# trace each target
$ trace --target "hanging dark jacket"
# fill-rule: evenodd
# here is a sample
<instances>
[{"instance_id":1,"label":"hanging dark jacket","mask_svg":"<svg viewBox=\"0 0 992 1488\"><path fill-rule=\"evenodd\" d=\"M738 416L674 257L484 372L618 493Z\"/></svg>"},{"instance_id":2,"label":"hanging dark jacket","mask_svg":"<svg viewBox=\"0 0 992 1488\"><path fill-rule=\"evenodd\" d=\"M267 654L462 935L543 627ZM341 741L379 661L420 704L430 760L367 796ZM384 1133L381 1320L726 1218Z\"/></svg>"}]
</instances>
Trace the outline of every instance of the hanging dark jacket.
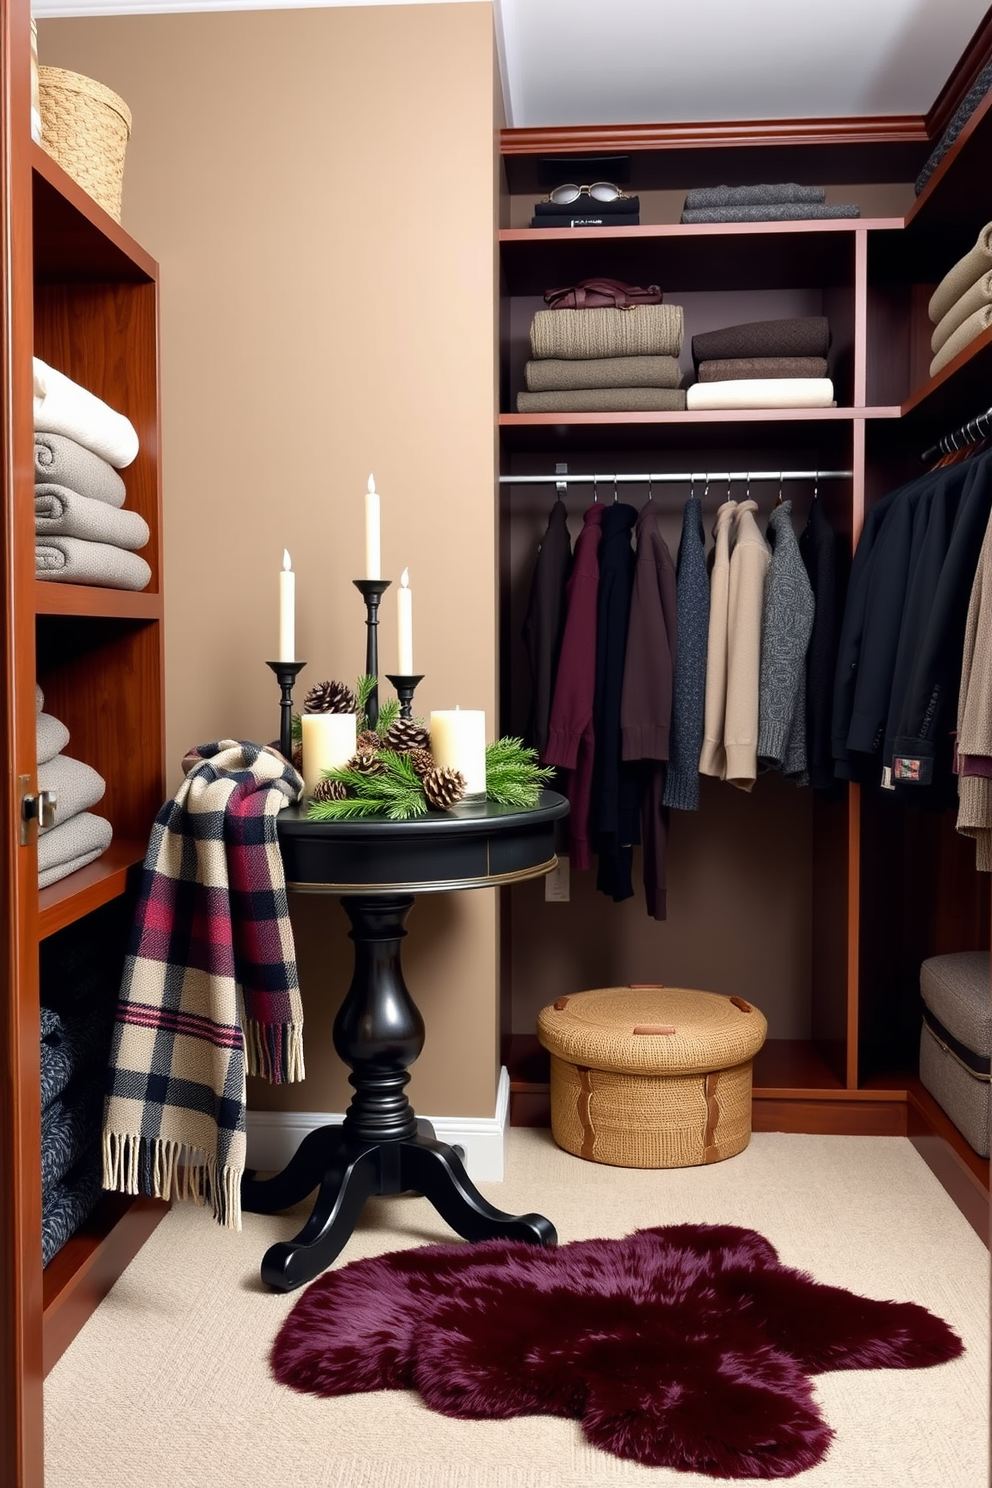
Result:
<instances>
[{"instance_id":1,"label":"hanging dark jacket","mask_svg":"<svg viewBox=\"0 0 992 1488\"><path fill-rule=\"evenodd\" d=\"M595 743L592 814L599 865L596 887L618 901L632 896L632 845L639 840L637 772L633 766L623 764L621 745L621 701L634 568L631 531L638 514L633 506L615 502L604 510L599 560L594 717Z\"/></svg>"},{"instance_id":2,"label":"hanging dark jacket","mask_svg":"<svg viewBox=\"0 0 992 1488\"><path fill-rule=\"evenodd\" d=\"M837 658L838 592L837 539L825 511L823 501L815 496L810 505L807 522L798 542L814 597L814 621L806 658L806 695L805 716L807 761L810 783L815 791L829 791L834 783L834 766L830 734L833 684Z\"/></svg>"},{"instance_id":3,"label":"hanging dark jacket","mask_svg":"<svg viewBox=\"0 0 992 1488\"><path fill-rule=\"evenodd\" d=\"M566 587L572 564L571 541L567 525L567 511L563 501L559 498L553 505L546 530L537 554L522 637L530 665L532 690L526 742L543 754L547 741L550 713L566 613Z\"/></svg>"},{"instance_id":4,"label":"hanging dark jacket","mask_svg":"<svg viewBox=\"0 0 992 1488\"><path fill-rule=\"evenodd\" d=\"M677 621L678 647L675 661L669 759L663 799L665 806L682 810L697 810L699 806L699 760L703 737L709 612L709 581L706 564L705 541L700 500L690 496L685 505L676 569Z\"/></svg>"},{"instance_id":5,"label":"hanging dark jacket","mask_svg":"<svg viewBox=\"0 0 992 1488\"><path fill-rule=\"evenodd\" d=\"M637 544L626 647L621 704L622 759L627 762L640 761L639 775L644 887L648 913L660 921L666 918L666 862L669 811L663 806L664 784L670 745L674 671L677 663L677 607L675 567L663 535L659 511L654 501L647 502L636 521Z\"/></svg>"}]
</instances>

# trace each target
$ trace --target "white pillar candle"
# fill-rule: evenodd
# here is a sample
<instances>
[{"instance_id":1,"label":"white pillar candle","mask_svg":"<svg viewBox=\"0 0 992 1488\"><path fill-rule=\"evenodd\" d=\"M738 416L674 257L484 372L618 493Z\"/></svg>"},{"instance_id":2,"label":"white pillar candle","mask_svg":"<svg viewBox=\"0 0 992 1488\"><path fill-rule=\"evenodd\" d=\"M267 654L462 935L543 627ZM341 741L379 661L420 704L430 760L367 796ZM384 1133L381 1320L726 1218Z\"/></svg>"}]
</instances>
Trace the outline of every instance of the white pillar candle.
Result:
<instances>
[{"instance_id":1,"label":"white pillar candle","mask_svg":"<svg viewBox=\"0 0 992 1488\"><path fill-rule=\"evenodd\" d=\"M432 711L430 715L430 744L437 766L458 770L466 779L466 796L484 796L486 788L485 751L485 712L481 711L456 709L452 710Z\"/></svg>"},{"instance_id":2,"label":"white pillar candle","mask_svg":"<svg viewBox=\"0 0 992 1488\"><path fill-rule=\"evenodd\" d=\"M374 475L370 474L365 499L365 579L381 579L380 538L380 498L375 489Z\"/></svg>"},{"instance_id":3,"label":"white pillar candle","mask_svg":"<svg viewBox=\"0 0 992 1488\"><path fill-rule=\"evenodd\" d=\"M277 660L288 662L296 660L295 649L295 574L292 570L291 560L288 550L284 550L283 567L279 575L279 623Z\"/></svg>"},{"instance_id":4,"label":"white pillar candle","mask_svg":"<svg viewBox=\"0 0 992 1488\"><path fill-rule=\"evenodd\" d=\"M317 714L303 714L301 719L304 787L306 795L310 796L323 771L343 767L356 753L357 719L354 713L321 713Z\"/></svg>"},{"instance_id":5,"label":"white pillar candle","mask_svg":"<svg viewBox=\"0 0 992 1488\"><path fill-rule=\"evenodd\" d=\"M398 655L397 674L405 676L413 675L412 601L412 592L409 586L409 570L404 568L401 577L397 597Z\"/></svg>"}]
</instances>

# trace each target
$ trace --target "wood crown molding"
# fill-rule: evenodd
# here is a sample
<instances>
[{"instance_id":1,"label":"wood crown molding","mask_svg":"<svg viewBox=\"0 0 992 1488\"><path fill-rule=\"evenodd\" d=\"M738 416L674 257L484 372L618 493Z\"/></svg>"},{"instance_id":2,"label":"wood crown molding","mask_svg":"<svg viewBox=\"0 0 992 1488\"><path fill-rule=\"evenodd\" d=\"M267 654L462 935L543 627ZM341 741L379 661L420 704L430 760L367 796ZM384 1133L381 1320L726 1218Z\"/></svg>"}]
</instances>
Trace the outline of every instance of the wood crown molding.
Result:
<instances>
[{"instance_id":1,"label":"wood crown molding","mask_svg":"<svg viewBox=\"0 0 992 1488\"><path fill-rule=\"evenodd\" d=\"M785 120L727 121L529 128L509 128L501 130L501 149L503 156L568 153L599 153L716 147L731 148L760 145L779 146L804 146L925 143L929 139L926 120L922 114Z\"/></svg>"},{"instance_id":2,"label":"wood crown molding","mask_svg":"<svg viewBox=\"0 0 992 1488\"><path fill-rule=\"evenodd\" d=\"M980 72L992 59L992 7L990 7L924 119L930 140L935 140L942 134Z\"/></svg>"}]
</instances>

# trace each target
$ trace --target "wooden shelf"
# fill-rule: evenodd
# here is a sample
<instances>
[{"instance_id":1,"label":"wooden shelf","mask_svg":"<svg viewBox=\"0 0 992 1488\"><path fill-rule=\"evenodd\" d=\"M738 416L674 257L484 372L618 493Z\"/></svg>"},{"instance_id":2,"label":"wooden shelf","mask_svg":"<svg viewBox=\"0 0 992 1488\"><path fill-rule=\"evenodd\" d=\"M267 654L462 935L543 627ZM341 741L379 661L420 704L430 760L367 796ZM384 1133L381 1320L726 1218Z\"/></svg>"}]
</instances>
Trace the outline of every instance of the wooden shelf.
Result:
<instances>
[{"instance_id":1,"label":"wooden shelf","mask_svg":"<svg viewBox=\"0 0 992 1488\"><path fill-rule=\"evenodd\" d=\"M970 418L987 410L992 404L992 326L966 346L953 360L913 392L902 405L902 416L913 416L916 427L933 428L937 434L959 427Z\"/></svg>"},{"instance_id":2,"label":"wooden shelf","mask_svg":"<svg viewBox=\"0 0 992 1488\"><path fill-rule=\"evenodd\" d=\"M44 1373L48 1373L170 1208L160 1200L105 1193L91 1216L55 1255L43 1274L43 1345Z\"/></svg>"},{"instance_id":3,"label":"wooden shelf","mask_svg":"<svg viewBox=\"0 0 992 1488\"><path fill-rule=\"evenodd\" d=\"M108 279L135 282L153 282L158 273L156 261L107 213L38 144L30 142L30 155L33 177L33 226L35 277L39 280L79 281Z\"/></svg>"},{"instance_id":4,"label":"wooden shelf","mask_svg":"<svg viewBox=\"0 0 992 1488\"><path fill-rule=\"evenodd\" d=\"M39 935L42 940L122 894L126 889L129 870L144 861L147 843L135 841L114 841L98 859L39 892Z\"/></svg>"},{"instance_id":5,"label":"wooden shelf","mask_svg":"<svg viewBox=\"0 0 992 1488\"><path fill-rule=\"evenodd\" d=\"M132 591L39 580L35 579L35 614L40 615L57 615L83 617L101 617L137 620L157 620L163 617L164 610L162 596L152 591Z\"/></svg>"},{"instance_id":6,"label":"wooden shelf","mask_svg":"<svg viewBox=\"0 0 992 1488\"><path fill-rule=\"evenodd\" d=\"M766 448L770 443L807 447L818 440L839 446L847 439L846 429L857 419L897 419L900 415L899 406L864 408L782 409L752 410L702 410L656 413L612 413L500 414L498 422L504 449L508 452L538 451L559 452L567 447L637 449L659 446L683 446L695 436L708 447Z\"/></svg>"},{"instance_id":7,"label":"wooden shelf","mask_svg":"<svg viewBox=\"0 0 992 1488\"><path fill-rule=\"evenodd\" d=\"M988 200L974 189L975 182L987 182L989 156L992 151L992 93L975 109L956 140L944 156L906 216L906 227L916 234L931 233L938 235L949 226L966 225L976 232L989 217Z\"/></svg>"}]
</instances>

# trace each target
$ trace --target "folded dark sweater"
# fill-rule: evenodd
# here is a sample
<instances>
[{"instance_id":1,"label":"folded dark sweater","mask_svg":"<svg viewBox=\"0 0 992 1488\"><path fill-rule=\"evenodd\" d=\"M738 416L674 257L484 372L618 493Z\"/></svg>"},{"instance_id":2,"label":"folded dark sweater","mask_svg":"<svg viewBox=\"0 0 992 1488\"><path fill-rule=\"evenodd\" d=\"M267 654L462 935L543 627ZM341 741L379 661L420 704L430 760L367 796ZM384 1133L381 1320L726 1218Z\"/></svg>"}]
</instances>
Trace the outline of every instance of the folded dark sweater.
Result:
<instances>
[{"instance_id":1,"label":"folded dark sweater","mask_svg":"<svg viewBox=\"0 0 992 1488\"><path fill-rule=\"evenodd\" d=\"M649 387L610 387L602 389L587 389L530 393L522 391L517 394L517 412L522 413L565 412L649 412L685 410L686 394L682 389Z\"/></svg>"},{"instance_id":2,"label":"folded dark sweater","mask_svg":"<svg viewBox=\"0 0 992 1488\"><path fill-rule=\"evenodd\" d=\"M825 188L817 186L804 186L794 183L779 183L736 186L722 185L704 188L694 188L687 192L683 208L690 210L731 206L746 206L788 203L806 203L823 204L827 198Z\"/></svg>"},{"instance_id":3,"label":"folded dark sweater","mask_svg":"<svg viewBox=\"0 0 992 1488\"><path fill-rule=\"evenodd\" d=\"M42 1254L43 1266L47 1266L54 1256L79 1228L92 1212L100 1198L102 1190L102 1155L98 1142L80 1158L68 1174L43 1197L42 1220Z\"/></svg>"},{"instance_id":4,"label":"folded dark sweater","mask_svg":"<svg viewBox=\"0 0 992 1488\"><path fill-rule=\"evenodd\" d=\"M682 373L678 359L673 356L653 356L647 355L569 359L548 358L529 360L525 366L526 390L532 393L578 389L602 389L610 387L646 387L677 388L681 385Z\"/></svg>"},{"instance_id":5,"label":"folded dark sweater","mask_svg":"<svg viewBox=\"0 0 992 1488\"><path fill-rule=\"evenodd\" d=\"M697 335L692 338L692 354L696 364L706 361L758 357L824 357L830 345L829 324L825 316L809 316L744 323Z\"/></svg>"},{"instance_id":6,"label":"folded dark sweater","mask_svg":"<svg viewBox=\"0 0 992 1488\"><path fill-rule=\"evenodd\" d=\"M35 431L35 482L58 485L117 508L124 504L126 493L124 480L112 465L75 440L65 435Z\"/></svg>"},{"instance_id":7,"label":"folded dark sweater","mask_svg":"<svg viewBox=\"0 0 992 1488\"><path fill-rule=\"evenodd\" d=\"M974 111L992 87L992 62L988 62L981 70L949 122L937 144L925 163L915 183L915 191L918 196L935 170L958 137Z\"/></svg>"},{"instance_id":8,"label":"folded dark sweater","mask_svg":"<svg viewBox=\"0 0 992 1488\"><path fill-rule=\"evenodd\" d=\"M548 228L564 228L601 226L610 227L633 226L640 225L640 213L634 212L609 216L592 210L584 213L564 214L550 216L532 217L530 224L531 228L543 229Z\"/></svg>"},{"instance_id":9,"label":"folded dark sweater","mask_svg":"<svg viewBox=\"0 0 992 1488\"><path fill-rule=\"evenodd\" d=\"M534 203L534 216L553 216L569 213L575 215L601 215L605 216L622 215L640 212L639 196L627 196L604 202L598 201L584 193L576 201L565 204L546 201Z\"/></svg>"},{"instance_id":10,"label":"folded dark sweater","mask_svg":"<svg viewBox=\"0 0 992 1488\"><path fill-rule=\"evenodd\" d=\"M859 218L860 208L854 204L779 203L751 206L702 208L684 210L680 219L681 223L716 223Z\"/></svg>"},{"instance_id":11,"label":"folded dark sweater","mask_svg":"<svg viewBox=\"0 0 992 1488\"><path fill-rule=\"evenodd\" d=\"M698 368L698 381L707 382L759 378L820 378L828 376L828 365L825 358L811 357L752 357L732 359L714 359L701 362Z\"/></svg>"}]
</instances>

